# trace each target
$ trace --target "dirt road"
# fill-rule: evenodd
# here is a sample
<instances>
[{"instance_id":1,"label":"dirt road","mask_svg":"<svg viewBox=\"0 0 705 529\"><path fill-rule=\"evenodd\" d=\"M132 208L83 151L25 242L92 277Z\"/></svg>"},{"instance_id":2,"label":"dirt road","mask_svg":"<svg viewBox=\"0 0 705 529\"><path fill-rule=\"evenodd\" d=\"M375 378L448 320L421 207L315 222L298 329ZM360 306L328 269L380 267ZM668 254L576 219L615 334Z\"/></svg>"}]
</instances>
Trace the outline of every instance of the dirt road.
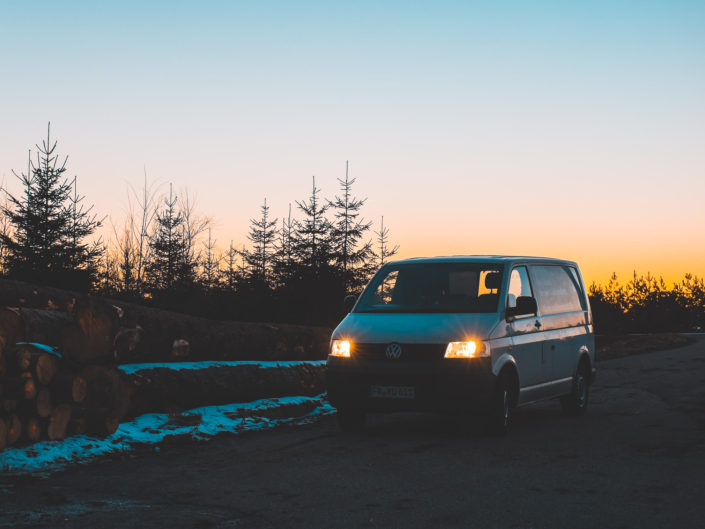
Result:
<instances>
[{"instance_id":1,"label":"dirt road","mask_svg":"<svg viewBox=\"0 0 705 529\"><path fill-rule=\"evenodd\" d=\"M467 432L456 419L413 414L373 417L364 434L340 434L332 417L305 428L218 439L200 444L179 444L78 467L41 479L0 479L0 527L161 527L314 528L376 527L385 528L648 528L705 527L705 338L699 337L695 345L600 363L588 414L581 418L564 417L555 401L516 410L514 430L504 439L488 437L479 430Z\"/></svg>"}]
</instances>

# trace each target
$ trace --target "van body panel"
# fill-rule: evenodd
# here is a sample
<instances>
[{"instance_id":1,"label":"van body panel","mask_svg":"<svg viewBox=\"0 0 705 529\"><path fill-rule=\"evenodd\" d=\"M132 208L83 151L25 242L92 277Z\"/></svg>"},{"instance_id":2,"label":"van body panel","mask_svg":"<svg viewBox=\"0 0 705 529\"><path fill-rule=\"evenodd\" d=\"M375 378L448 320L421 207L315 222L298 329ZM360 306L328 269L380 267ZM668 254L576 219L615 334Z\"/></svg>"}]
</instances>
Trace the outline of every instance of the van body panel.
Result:
<instances>
[{"instance_id":1,"label":"van body panel","mask_svg":"<svg viewBox=\"0 0 705 529\"><path fill-rule=\"evenodd\" d=\"M332 339L346 339L360 343L405 343L424 344L447 343L453 341L462 341L471 339L486 340L499 321L499 316L495 313L451 314L349 313L332 334Z\"/></svg>"},{"instance_id":2,"label":"van body panel","mask_svg":"<svg viewBox=\"0 0 705 529\"><path fill-rule=\"evenodd\" d=\"M544 367L542 361L542 345L540 339L540 332L539 328L536 324L540 320L536 317L528 317L515 320L511 324L512 348L512 353L515 359L519 376L520 387L536 385L545 381Z\"/></svg>"}]
</instances>

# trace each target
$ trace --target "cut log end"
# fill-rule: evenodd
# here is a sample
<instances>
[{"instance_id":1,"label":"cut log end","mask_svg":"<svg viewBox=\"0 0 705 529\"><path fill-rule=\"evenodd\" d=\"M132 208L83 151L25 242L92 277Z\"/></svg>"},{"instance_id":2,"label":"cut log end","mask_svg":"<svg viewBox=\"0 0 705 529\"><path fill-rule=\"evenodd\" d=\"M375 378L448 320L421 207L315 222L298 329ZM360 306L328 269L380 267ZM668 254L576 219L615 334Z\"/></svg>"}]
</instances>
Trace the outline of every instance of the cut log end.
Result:
<instances>
[{"instance_id":1,"label":"cut log end","mask_svg":"<svg viewBox=\"0 0 705 529\"><path fill-rule=\"evenodd\" d=\"M23 390L23 395L26 400L31 400L35 398L37 394L37 386L33 378L30 377L25 380Z\"/></svg>"},{"instance_id":2,"label":"cut log end","mask_svg":"<svg viewBox=\"0 0 705 529\"><path fill-rule=\"evenodd\" d=\"M73 402L77 403L81 403L85 400L87 393L87 386L86 382L84 378L80 376L76 376L73 380L72 386L72 390L71 390Z\"/></svg>"},{"instance_id":3,"label":"cut log end","mask_svg":"<svg viewBox=\"0 0 705 529\"><path fill-rule=\"evenodd\" d=\"M68 404L59 404L52 412L50 416L48 430L48 436L49 440L61 440L66 437L68 424L71 418L72 410L71 406Z\"/></svg>"},{"instance_id":4,"label":"cut log end","mask_svg":"<svg viewBox=\"0 0 705 529\"><path fill-rule=\"evenodd\" d=\"M8 428L7 424L4 419L0 418L0 451L2 451L7 445L8 432Z\"/></svg>"},{"instance_id":5,"label":"cut log end","mask_svg":"<svg viewBox=\"0 0 705 529\"><path fill-rule=\"evenodd\" d=\"M35 417L32 417L27 420L26 431L26 437L28 442L33 443L38 442L41 438L41 424L40 420Z\"/></svg>"},{"instance_id":6,"label":"cut log end","mask_svg":"<svg viewBox=\"0 0 705 529\"><path fill-rule=\"evenodd\" d=\"M39 417L44 418L49 417L53 409L51 393L48 388L41 388L37 394L36 403L36 410Z\"/></svg>"},{"instance_id":7,"label":"cut log end","mask_svg":"<svg viewBox=\"0 0 705 529\"><path fill-rule=\"evenodd\" d=\"M9 446L14 444L20 439L22 432L22 424L20 419L18 415L14 414L10 417L8 424L7 445Z\"/></svg>"}]
</instances>

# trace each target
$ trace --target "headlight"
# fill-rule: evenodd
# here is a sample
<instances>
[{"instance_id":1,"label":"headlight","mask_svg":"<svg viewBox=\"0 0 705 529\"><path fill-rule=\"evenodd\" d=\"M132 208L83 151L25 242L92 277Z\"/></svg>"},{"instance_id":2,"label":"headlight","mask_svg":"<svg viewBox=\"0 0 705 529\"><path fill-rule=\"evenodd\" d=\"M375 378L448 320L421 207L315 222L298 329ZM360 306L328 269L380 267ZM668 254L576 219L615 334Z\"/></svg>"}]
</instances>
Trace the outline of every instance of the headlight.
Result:
<instances>
[{"instance_id":1,"label":"headlight","mask_svg":"<svg viewBox=\"0 0 705 529\"><path fill-rule=\"evenodd\" d=\"M332 340L330 354L331 356L342 357L351 357L351 342L347 340Z\"/></svg>"},{"instance_id":2,"label":"headlight","mask_svg":"<svg viewBox=\"0 0 705 529\"><path fill-rule=\"evenodd\" d=\"M471 358L486 357L490 356L490 347L486 342L470 340L471 341L457 342L450 342L446 349L445 358Z\"/></svg>"}]
</instances>

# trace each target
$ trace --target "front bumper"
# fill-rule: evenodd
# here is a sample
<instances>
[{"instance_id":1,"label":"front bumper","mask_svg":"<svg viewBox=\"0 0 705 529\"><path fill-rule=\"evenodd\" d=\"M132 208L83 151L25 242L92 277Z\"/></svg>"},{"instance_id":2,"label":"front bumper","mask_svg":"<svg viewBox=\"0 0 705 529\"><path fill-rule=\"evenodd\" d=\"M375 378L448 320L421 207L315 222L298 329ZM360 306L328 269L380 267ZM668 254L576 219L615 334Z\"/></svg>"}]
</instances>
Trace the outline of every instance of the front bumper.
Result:
<instances>
[{"instance_id":1,"label":"front bumper","mask_svg":"<svg viewBox=\"0 0 705 529\"><path fill-rule=\"evenodd\" d=\"M328 356L326 372L328 398L334 407L372 411L440 411L454 413L481 410L486 407L496 385L496 376L492 374L490 358L464 359L447 359L431 362L361 362L354 359ZM369 396L371 386L414 388L414 398L382 398Z\"/></svg>"}]
</instances>

